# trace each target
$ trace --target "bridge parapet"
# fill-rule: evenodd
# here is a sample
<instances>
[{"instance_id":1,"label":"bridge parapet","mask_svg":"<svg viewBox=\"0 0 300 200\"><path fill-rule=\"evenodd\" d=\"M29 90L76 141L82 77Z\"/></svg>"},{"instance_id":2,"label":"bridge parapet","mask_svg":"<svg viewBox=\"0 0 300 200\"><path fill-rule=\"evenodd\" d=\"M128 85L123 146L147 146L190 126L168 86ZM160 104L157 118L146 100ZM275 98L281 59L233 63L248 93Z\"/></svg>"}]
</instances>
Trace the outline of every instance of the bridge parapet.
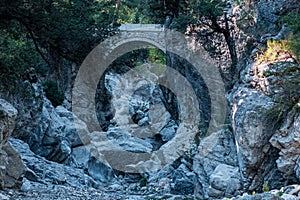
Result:
<instances>
[{"instance_id":1,"label":"bridge parapet","mask_svg":"<svg viewBox=\"0 0 300 200\"><path fill-rule=\"evenodd\" d=\"M165 30L164 25L160 24L123 24L119 27L120 31L124 32L139 31L146 31L163 32Z\"/></svg>"}]
</instances>

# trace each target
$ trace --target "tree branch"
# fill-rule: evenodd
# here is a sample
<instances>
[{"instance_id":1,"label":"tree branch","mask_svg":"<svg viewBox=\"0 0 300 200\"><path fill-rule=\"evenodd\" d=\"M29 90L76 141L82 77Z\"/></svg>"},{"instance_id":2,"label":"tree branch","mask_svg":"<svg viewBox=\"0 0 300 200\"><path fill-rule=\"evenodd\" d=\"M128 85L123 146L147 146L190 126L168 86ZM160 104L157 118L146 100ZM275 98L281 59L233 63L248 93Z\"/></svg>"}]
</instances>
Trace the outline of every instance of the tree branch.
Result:
<instances>
[{"instance_id":1,"label":"tree branch","mask_svg":"<svg viewBox=\"0 0 300 200\"><path fill-rule=\"evenodd\" d=\"M24 25L30 35L30 37L31 37L34 44L35 48L45 62L50 66L50 62L49 61L44 54L40 49L36 40L33 32L28 25L24 22L22 21L24 20L18 20L20 23Z\"/></svg>"}]
</instances>

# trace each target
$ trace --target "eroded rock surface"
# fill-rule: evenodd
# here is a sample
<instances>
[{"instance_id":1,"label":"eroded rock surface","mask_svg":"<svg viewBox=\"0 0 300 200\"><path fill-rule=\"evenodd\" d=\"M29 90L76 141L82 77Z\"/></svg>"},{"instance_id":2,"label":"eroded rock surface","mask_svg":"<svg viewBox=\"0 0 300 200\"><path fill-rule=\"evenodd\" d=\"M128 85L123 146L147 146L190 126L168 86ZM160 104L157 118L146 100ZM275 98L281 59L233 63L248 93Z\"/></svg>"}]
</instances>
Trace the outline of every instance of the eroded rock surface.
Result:
<instances>
[{"instance_id":1,"label":"eroded rock surface","mask_svg":"<svg viewBox=\"0 0 300 200\"><path fill-rule=\"evenodd\" d=\"M16 109L10 104L4 100L0 98L0 189L9 188L20 188L22 184L22 180L25 173L26 169L18 153L11 145L8 141L9 136L10 137L15 125L15 120L18 113Z\"/></svg>"},{"instance_id":2,"label":"eroded rock surface","mask_svg":"<svg viewBox=\"0 0 300 200\"><path fill-rule=\"evenodd\" d=\"M279 130L274 134L270 140L270 143L276 148L280 149L279 157L276 161L278 169L287 177L292 177L296 175L299 180L300 176L299 165L300 143L299 139L300 135L300 113L295 114L291 111ZM298 107L298 105L294 108Z\"/></svg>"}]
</instances>

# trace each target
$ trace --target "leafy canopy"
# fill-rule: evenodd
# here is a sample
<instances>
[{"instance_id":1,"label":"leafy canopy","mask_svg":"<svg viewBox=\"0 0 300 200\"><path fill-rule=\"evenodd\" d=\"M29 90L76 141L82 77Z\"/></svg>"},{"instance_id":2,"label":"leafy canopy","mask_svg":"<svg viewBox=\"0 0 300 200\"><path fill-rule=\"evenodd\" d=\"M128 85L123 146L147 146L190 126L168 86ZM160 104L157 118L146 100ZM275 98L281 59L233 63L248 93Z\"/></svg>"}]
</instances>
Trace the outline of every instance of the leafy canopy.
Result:
<instances>
[{"instance_id":1,"label":"leafy canopy","mask_svg":"<svg viewBox=\"0 0 300 200\"><path fill-rule=\"evenodd\" d=\"M6 24L5 28L0 29L0 45L1 49L0 54L0 79L2 86L7 87L16 83L17 81L22 80L22 76L24 76L28 68L32 67L37 64L41 60L39 54L35 50L33 42L28 38L26 33L24 32L24 28L17 22L10 22L12 23Z\"/></svg>"},{"instance_id":2,"label":"leafy canopy","mask_svg":"<svg viewBox=\"0 0 300 200\"><path fill-rule=\"evenodd\" d=\"M83 59L92 48L102 40L115 32L115 27L113 26L114 14L114 4L112 1L80 0L38 0L34 1L14 0L2 0L0 3L0 21L18 21L21 25L25 27L31 39L33 40L38 51L47 62L50 62L49 58L49 54L56 54L54 57L58 55L75 62L81 62Z\"/></svg>"}]
</instances>

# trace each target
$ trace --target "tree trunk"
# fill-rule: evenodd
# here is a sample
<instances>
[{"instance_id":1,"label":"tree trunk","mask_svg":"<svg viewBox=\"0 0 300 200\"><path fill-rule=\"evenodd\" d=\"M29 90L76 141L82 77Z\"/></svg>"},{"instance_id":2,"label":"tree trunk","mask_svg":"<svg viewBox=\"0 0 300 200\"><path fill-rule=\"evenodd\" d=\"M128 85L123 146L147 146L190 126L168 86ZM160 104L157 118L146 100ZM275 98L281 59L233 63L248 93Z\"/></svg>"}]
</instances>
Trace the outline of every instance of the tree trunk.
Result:
<instances>
[{"instance_id":1,"label":"tree trunk","mask_svg":"<svg viewBox=\"0 0 300 200\"><path fill-rule=\"evenodd\" d=\"M236 48L235 43L235 41L232 36L231 38L230 31L226 30L224 33L224 35L227 45L229 49L231 59L232 63L231 68L231 73L235 73L235 71L238 59L237 58Z\"/></svg>"},{"instance_id":2,"label":"tree trunk","mask_svg":"<svg viewBox=\"0 0 300 200\"><path fill-rule=\"evenodd\" d=\"M229 49L230 54L232 63L231 65L230 72L232 75L233 77L236 73L236 66L238 61L236 49L235 41L233 37L232 38L229 25L228 21L229 22L226 14L224 15L225 19L225 29L223 33L224 36L228 47Z\"/></svg>"}]
</instances>

